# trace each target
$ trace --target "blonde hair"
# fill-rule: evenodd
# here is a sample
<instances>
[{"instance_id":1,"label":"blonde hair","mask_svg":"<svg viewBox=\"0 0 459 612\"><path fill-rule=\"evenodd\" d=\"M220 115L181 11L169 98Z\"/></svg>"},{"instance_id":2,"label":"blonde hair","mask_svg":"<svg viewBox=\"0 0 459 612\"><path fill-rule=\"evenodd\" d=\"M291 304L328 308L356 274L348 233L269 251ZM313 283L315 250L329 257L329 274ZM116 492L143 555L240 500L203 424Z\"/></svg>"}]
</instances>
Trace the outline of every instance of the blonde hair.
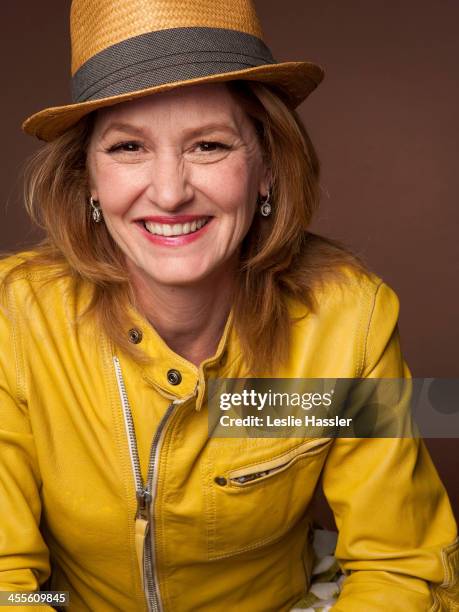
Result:
<instances>
[{"instance_id":1,"label":"blonde hair","mask_svg":"<svg viewBox=\"0 0 459 612\"><path fill-rule=\"evenodd\" d=\"M332 278L344 281L343 267L350 266L365 271L361 261L336 242L308 232L308 228L319 201L320 164L313 145L303 124L296 112L289 109L278 94L264 85L255 82L235 81L227 84L231 93L239 100L254 123L267 161L271 169L273 214L267 219L256 214L252 225L241 246L239 271L233 303L234 325L248 369L253 374L273 371L288 358L291 323L287 305L288 298L298 299L311 311L317 310L314 295L317 287ZM51 278L70 274L77 281L90 283L93 290L87 313L94 314L110 339L138 361L146 358L141 351L130 343L127 332L133 324L129 320L128 306L136 302L127 272L124 256L104 224L93 224L87 204L89 195L86 153L94 123L94 115L89 115L57 139L44 145L29 162L25 179L25 204L32 221L45 231L46 239L38 245L33 256L20 266L38 265L48 267Z\"/></svg>"}]
</instances>

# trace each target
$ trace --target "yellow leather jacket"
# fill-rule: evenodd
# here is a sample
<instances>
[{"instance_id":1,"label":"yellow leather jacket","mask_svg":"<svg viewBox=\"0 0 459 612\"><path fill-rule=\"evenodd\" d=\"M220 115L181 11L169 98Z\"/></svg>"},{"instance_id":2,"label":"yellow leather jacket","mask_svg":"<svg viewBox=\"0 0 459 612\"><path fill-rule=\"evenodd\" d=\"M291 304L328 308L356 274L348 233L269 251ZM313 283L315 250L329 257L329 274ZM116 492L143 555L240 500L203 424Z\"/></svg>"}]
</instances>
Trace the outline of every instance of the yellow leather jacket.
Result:
<instances>
[{"instance_id":1,"label":"yellow leather jacket","mask_svg":"<svg viewBox=\"0 0 459 612\"><path fill-rule=\"evenodd\" d=\"M13 280L3 298L0 311L0 590L35 590L52 575L48 589L70 591L71 610L125 611L152 610L179 612L238 610L245 612L287 612L308 588L311 566L309 503L321 474L325 494L334 512L339 533L336 555L347 576L335 612L396 612L456 610L458 553L455 524L446 494L423 444L413 439L209 439L205 392L208 377L240 377L246 374L230 316L216 354L197 367L172 351L145 320L136 314L136 331L130 335L153 360L142 366L115 350L89 317L80 317L90 295L84 286L77 291L66 277L42 286L43 271L36 270ZM318 296L319 310L293 325L290 362L277 372L277 377L406 377L410 375L400 353L397 328L398 300L393 291L376 276L366 277L352 273L346 286L328 285ZM231 473L253 472L265 462L285 468L244 484L231 480ZM292 315L304 314L304 305L291 301ZM2 274L14 264L14 258L0 263ZM151 499L139 483L151 481ZM139 568L139 555L146 558L145 568Z\"/></svg>"}]
</instances>

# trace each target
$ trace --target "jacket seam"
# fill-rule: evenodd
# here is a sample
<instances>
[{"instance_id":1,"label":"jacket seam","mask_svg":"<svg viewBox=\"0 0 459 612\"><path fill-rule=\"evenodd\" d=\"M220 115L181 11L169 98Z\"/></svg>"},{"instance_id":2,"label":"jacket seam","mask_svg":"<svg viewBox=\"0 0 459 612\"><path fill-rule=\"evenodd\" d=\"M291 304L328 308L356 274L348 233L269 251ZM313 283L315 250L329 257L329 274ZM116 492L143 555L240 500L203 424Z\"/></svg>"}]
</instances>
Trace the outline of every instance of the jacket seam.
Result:
<instances>
[{"instance_id":1,"label":"jacket seam","mask_svg":"<svg viewBox=\"0 0 459 612\"><path fill-rule=\"evenodd\" d=\"M304 517L299 522L295 522L291 520L283 525L284 530L280 533L274 535L268 536L251 544L235 550L230 552L224 553L223 554L210 556L210 552L208 557L210 561L215 561L236 556L249 551L256 550L264 545L273 543L277 542L286 536L287 532L293 527L300 524Z\"/></svg>"},{"instance_id":2,"label":"jacket seam","mask_svg":"<svg viewBox=\"0 0 459 612\"><path fill-rule=\"evenodd\" d=\"M25 403L26 394L25 393L24 357L22 349L22 344L20 332L20 324L17 315L16 303L12 292L10 288L7 295L7 299L8 309L11 313L12 319L11 331L15 366L15 387L14 392L15 400L19 403Z\"/></svg>"},{"instance_id":3,"label":"jacket seam","mask_svg":"<svg viewBox=\"0 0 459 612\"><path fill-rule=\"evenodd\" d=\"M438 596L438 589L447 588L453 585L451 568L450 568L448 560L448 553L456 547L459 543L459 538L456 537L452 543L441 548L441 559L443 567L443 579L442 583L433 585L429 583L429 589L431 593L433 602L428 612L440 612L442 608L442 604L440 599Z\"/></svg>"},{"instance_id":4,"label":"jacket seam","mask_svg":"<svg viewBox=\"0 0 459 612\"><path fill-rule=\"evenodd\" d=\"M357 378L361 378L367 364L368 354L369 337L373 318L376 307L376 303L378 294L380 289L385 282L381 280L377 286L373 296L368 319L365 332L365 340L364 338L362 357L360 365L359 372Z\"/></svg>"},{"instance_id":5,"label":"jacket seam","mask_svg":"<svg viewBox=\"0 0 459 612\"><path fill-rule=\"evenodd\" d=\"M204 512L207 517L206 534L207 539L206 543L207 551L207 557L210 561L216 554L215 548L217 527L217 516L216 493L213 487L208 486L211 480L213 470L212 453L208 452L205 464L203 463L201 474L201 480L203 484L204 498Z\"/></svg>"},{"instance_id":6,"label":"jacket seam","mask_svg":"<svg viewBox=\"0 0 459 612\"><path fill-rule=\"evenodd\" d=\"M437 600L433 591L430 589L433 596L433 603L431 607L429 608L428 612L440 612L441 610L440 605Z\"/></svg>"},{"instance_id":7,"label":"jacket seam","mask_svg":"<svg viewBox=\"0 0 459 612\"><path fill-rule=\"evenodd\" d=\"M459 538L456 538L450 545L444 546L441 550L441 556L444 569L444 581L438 586L442 587L450 587L453 583L452 578L452 574L448 559L448 555L450 551L454 550L454 549L459 543Z\"/></svg>"}]
</instances>

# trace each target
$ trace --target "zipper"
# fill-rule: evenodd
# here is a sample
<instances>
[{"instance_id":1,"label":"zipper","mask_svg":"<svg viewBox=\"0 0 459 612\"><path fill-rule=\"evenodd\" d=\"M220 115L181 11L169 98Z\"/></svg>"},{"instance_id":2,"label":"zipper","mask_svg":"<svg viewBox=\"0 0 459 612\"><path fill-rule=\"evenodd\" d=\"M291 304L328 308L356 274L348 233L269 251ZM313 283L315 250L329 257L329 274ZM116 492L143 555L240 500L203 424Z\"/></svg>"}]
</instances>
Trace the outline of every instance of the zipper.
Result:
<instances>
[{"instance_id":1,"label":"zipper","mask_svg":"<svg viewBox=\"0 0 459 612\"><path fill-rule=\"evenodd\" d=\"M329 438L325 439L318 439L306 442L288 452L274 460L269 460L252 467L251 469L258 467L258 471L252 471L247 473L247 469L242 468L232 471L228 476L229 483L235 486L242 486L249 483L263 479L268 476L284 470L301 459L306 456L312 456L320 452L322 448L330 443L332 439Z\"/></svg>"},{"instance_id":2,"label":"zipper","mask_svg":"<svg viewBox=\"0 0 459 612\"><path fill-rule=\"evenodd\" d=\"M285 466L280 466L274 469L260 472L253 473L246 475L229 479L231 483L244 484L262 478L280 469Z\"/></svg>"},{"instance_id":3,"label":"zipper","mask_svg":"<svg viewBox=\"0 0 459 612\"><path fill-rule=\"evenodd\" d=\"M137 505L136 519L141 518L147 522L144 544L144 589L149 611L154 612L162 612L162 606L158 586L157 572L153 562L155 554L154 547L154 530L152 508L155 499L157 480L157 464L167 422L176 406L185 402L189 397L181 400L175 399L169 405L159 424L152 441L149 458L146 484L143 482L133 419L119 360L115 355L113 359L118 388L121 401L130 454L132 469L135 482Z\"/></svg>"}]
</instances>

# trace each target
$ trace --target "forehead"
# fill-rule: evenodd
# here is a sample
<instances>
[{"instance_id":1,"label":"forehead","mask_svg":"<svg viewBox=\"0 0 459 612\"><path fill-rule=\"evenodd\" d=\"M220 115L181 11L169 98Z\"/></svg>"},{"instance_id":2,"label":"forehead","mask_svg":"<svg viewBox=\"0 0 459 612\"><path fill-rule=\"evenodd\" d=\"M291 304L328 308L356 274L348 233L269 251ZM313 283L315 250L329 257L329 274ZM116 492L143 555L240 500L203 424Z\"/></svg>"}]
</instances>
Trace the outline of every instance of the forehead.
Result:
<instances>
[{"instance_id":1,"label":"forehead","mask_svg":"<svg viewBox=\"0 0 459 612\"><path fill-rule=\"evenodd\" d=\"M224 83L189 86L148 96L131 101L104 108L98 111L96 121L96 132L100 129L106 129L113 123L121 121L139 123L146 122L150 124L163 125L169 124L179 128L191 123L195 124L201 122L223 122L235 127L243 128L250 123L245 111L239 102Z\"/></svg>"}]
</instances>

